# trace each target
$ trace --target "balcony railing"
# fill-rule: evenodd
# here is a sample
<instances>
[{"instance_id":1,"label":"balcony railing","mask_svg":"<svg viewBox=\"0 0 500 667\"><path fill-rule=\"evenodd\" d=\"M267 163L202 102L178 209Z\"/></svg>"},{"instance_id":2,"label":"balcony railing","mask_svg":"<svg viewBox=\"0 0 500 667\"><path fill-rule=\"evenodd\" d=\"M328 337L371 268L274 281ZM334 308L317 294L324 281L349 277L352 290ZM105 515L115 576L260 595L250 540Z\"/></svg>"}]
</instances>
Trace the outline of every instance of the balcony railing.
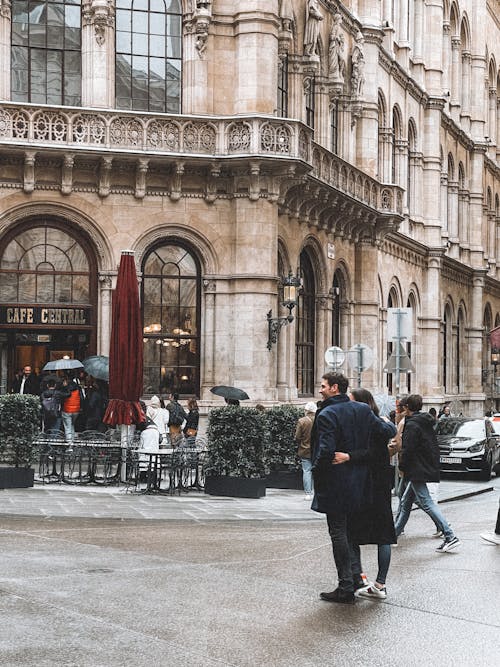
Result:
<instances>
[{"instance_id":1,"label":"balcony railing","mask_svg":"<svg viewBox=\"0 0 500 667\"><path fill-rule=\"evenodd\" d=\"M382 211L402 213L402 189L393 185L384 185L314 142L311 129L298 121L266 116L244 116L222 117L172 115L78 108L39 106L4 102L0 106L0 145L29 149L62 149L73 152L98 151L104 153L136 154L190 159L198 157L211 158L236 158L258 159L271 158L298 160L309 165L315 178L368 206Z\"/></svg>"}]
</instances>

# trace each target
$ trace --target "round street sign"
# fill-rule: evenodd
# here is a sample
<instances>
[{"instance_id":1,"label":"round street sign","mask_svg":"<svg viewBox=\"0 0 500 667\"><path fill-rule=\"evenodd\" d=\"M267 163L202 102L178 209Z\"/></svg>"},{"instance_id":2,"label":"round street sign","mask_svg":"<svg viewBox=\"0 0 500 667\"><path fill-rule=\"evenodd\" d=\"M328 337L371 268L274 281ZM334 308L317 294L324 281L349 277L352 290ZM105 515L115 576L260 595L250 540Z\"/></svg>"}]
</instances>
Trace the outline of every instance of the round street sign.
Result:
<instances>
[{"instance_id":1,"label":"round street sign","mask_svg":"<svg viewBox=\"0 0 500 667\"><path fill-rule=\"evenodd\" d=\"M357 344L352 346L347 353L347 360L350 367L360 373L370 368L373 362L373 352L367 345L361 344Z\"/></svg>"},{"instance_id":2,"label":"round street sign","mask_svg":"<svg viewBox=\"0 0 500 667\"><path fill-rule=\"evenodd\" d=\"M345 353L341 348L336 346L332 346L326 350L324 357L326 364L334 368L338 368L342 366L344 362L345 358Z\"/></svg>"}]
</instances>

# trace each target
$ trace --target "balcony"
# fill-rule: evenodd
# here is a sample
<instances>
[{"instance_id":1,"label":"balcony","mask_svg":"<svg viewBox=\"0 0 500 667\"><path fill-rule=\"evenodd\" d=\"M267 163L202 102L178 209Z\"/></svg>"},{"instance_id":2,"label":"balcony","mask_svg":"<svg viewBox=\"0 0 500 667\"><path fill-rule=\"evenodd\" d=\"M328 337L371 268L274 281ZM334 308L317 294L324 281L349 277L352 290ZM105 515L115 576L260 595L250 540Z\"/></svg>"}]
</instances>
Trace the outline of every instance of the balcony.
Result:
<instances>
[{"instance_id":1,"label":"balcony","mask_svg":"<svg viewBox=\"0 0 500 667\"><path fill-rule=\"evenodd\" d=\"M382 184L314 142L311 129L298 121L267 116L244 116L222 117L172 115L78 108L41 106L3 102L0 107L0 146L12 151L43 153L95 156L114 158L148 159L157 161L196 162L211 164L215 161L241 163L256 160L282 166L284 162L300 163L302 172L307 174L328 191L345 194L350 201L380 213L402 215L402 189L397 186Z\"/></svg>"}]
</instances>

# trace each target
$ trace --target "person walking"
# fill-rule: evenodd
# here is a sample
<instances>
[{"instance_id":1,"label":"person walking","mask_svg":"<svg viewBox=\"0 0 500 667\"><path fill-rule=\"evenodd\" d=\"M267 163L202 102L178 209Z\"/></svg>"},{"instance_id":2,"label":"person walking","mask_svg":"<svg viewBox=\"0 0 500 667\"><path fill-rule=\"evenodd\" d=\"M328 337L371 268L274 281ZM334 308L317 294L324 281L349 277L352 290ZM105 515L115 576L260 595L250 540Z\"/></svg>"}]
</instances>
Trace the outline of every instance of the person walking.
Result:
<instances>
[{"instance_id":1,"label":"person walking","mask_svg":"<svg viewBox=\"0 0 500 667\"><path fill-rule=\"evenodd\" d=\"M369 472L366 465L335 466L334 458L337 451L351 453L365 449L372 435L389 438L395 435L396 430L393 424L377 418L367 405L350 400L347 394L348 380L342 374L328 373L322 377L320 392L323 400L313 426L311 440L314 489L313 510L325 514L332 544L334 560L338 575L338 588L331 592L320 592L320 598L326 601L347 604L355 604L354 589L364 586L364 581L354 581L352 565L352 552L348 541L349 517L367 505L370 497Z\"/></svg>"},{"instance_id":2,"label":"person walking","mask_svg":"<svg viewBox=\"0 0 500 667\"><path fill-rule=\"evenodd\" d=\"M488 532L480 534L480 537L484 540L493 544L500 546L500 498L499 500L499 507L497 515L496 524L494 532Z\"/></svg>"},{"instance_id":3,"label":"person walking","mask_svg":"<svg viewBox=\"0 0 500 667\"><path fill-rule=\"evenodd\" d=\"M311 401L305 404L305 415L299 419L296 426L295 437L298 447L297 454L300 459L303 473L303 487L305 495L305 499L309 500L312 499L313 489L311 466L311 434L317 407L315 403Z\"/></svg>"},{"instance_id":4,"label":"person walking","mask_svg":"<svg viewBox=\"0 0 500 667\"><path fill-rule=\"evenodd\" d=\"M374 583L368 583L367 586L356 591L357 596L376 599L383 599L387 598L386 581L391 559L391 545L397 542L394 526L391 503L392 479L387 435L377 435L373 434L366 449L349 453L336 452L334 463L367 464L370 470L372 485L372 501L367 508L351 516L349 530L349 538L353 556L353 572L354 580L360 580L362 571L360 545L377 544L378 572ZM351 400L367 404L375 415L379 417L379 411L371 393L367 389L359 388L351 391Z\"/></svg>"},{"instance_id":5,"label":"person walking","mask_svg":"<svg viewBox=\"0 0 500 667\"><path fill-rule=\"evenodd\" d=\"M395 524L396 536L399 537L409 518L413 502L418 501L419 505L433 520L435 524L441 528L444 538L443 543L435 550L442 553L447 552L457 547L460 543L441 511L431 497L426 482L439 482L440 478L439 455L439 449L434 429L434 420L430 414L421 411L423 402L421 395L414 394L407 397L407 413L402 438L402 447L400 467L403 472L408 484L401 499L401 509Z\"/></svg>"}]
</instances>

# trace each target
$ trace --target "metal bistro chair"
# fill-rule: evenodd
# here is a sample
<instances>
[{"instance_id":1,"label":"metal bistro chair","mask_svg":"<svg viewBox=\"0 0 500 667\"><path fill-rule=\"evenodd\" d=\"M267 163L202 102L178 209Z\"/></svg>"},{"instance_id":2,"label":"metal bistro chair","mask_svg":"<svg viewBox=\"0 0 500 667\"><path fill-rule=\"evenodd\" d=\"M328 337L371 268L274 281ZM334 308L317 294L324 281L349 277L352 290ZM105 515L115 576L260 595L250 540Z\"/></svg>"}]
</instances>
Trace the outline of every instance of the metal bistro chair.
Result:
<instances>
[{"instance_id":1,"label":"metal bistro chair","mask_svg":"<svg viewBox=\"0 0 500 667\"><path fill-rule=\"evenodd\" d=\"M86 437L82 438L82 433L79 433L72 445L68 446L63 455L63 462L61 480L66 484L87 484L91 481L92 459L92 451L90 439Z\"/></svg>"},{"instance_id":2,"label":"metal bistro chair","mask_svg":"<svg viewBox=\"0 0 500 667\"><path fill-rule=\"evenodd\" d=\"M121 450L118 443L113 443L108 433L103 433L99 431L88 430L83 432L79 436L79 442L84 443L89 447L90 453L90 466L89 470L90 482L101 485L116 484L120 482L121 458Z\"/></svg>"},{"instance_id":3,"label":"metal bistro chair","mask_svg":"<svg viewBox=\"0 0 500 667\"><path fill-rule=\"evenodd\" d=\"M64 445L65 447L63 432L58 430L50 430L40 433L35 442L38 447L38 468L37 479L43 483L60 482L62 469Z\"/></svg>"}]
</instances>

